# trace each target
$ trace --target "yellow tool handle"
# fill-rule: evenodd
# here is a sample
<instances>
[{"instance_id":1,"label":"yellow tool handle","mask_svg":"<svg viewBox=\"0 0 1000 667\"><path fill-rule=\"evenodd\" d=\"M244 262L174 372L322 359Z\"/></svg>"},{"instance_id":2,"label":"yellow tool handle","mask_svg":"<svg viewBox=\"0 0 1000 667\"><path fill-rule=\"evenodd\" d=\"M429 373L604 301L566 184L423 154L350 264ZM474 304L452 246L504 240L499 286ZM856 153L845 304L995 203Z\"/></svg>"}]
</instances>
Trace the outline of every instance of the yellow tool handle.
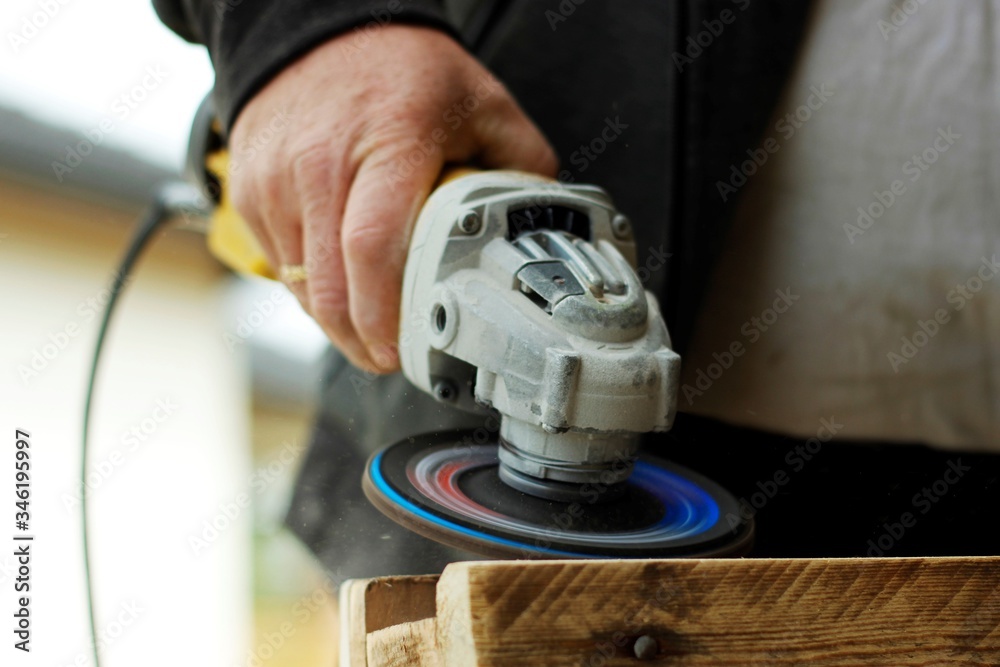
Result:
<instances>
[{"instance_id":1,"label":"yellow tool handle","mask_svg":"<svg viewBox=\"0 0 1000 667\"><path fill-rule=\"evenodd\" d=\"M233 205L229 195L228 174L228 151L223 149L206 156L206 167L218 181L220 186L219 201L211 216L207 238L208 247L211 253L224 264L238 273L262 276L271 279L276 279L277 274L270 265L255 235Z\"/></svg>"},{"instance_id":2,"label":"yellow tool handle","mask_svg":"<svg viewBox=\"0 0 1000 667\"><path fill-rule=\"evenodd\" d=\"M223 149L206 156L206 166L219 182L220 190L219 202L210 219L207 241L210 252L225 265L238 273L261 276L275 280L278 274L270 264L258 240L248 225L235 209L229 196L228 177L228 152ZM446 167L435 188L447 182L468 174L475 173L475 169L464 167Z\"/></svg>"}]
</instances>

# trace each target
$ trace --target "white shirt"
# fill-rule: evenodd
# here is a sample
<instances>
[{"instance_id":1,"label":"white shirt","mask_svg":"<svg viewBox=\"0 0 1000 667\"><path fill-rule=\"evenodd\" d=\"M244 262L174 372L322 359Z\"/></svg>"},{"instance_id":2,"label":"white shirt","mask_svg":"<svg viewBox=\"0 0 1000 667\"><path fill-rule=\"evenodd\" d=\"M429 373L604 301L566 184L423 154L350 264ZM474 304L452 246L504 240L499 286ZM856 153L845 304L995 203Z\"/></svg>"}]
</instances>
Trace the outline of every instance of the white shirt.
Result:
<instances>
[{"instance_id":1,"label":"white shirt","mask_svg":"<svg viewBox=\"0 0 1000 667\"><path fill-rule=\"evenodd\" d=\"M842 425L836 437L927 443L943 447L1000 450L1000 58L1000 10L993 0L819 0L802 54L761 143L717 185L722 197L739 190L742 199L683 369L679 410L802 437L816 436L824 419Z\"/></svg>"}]
</instances>

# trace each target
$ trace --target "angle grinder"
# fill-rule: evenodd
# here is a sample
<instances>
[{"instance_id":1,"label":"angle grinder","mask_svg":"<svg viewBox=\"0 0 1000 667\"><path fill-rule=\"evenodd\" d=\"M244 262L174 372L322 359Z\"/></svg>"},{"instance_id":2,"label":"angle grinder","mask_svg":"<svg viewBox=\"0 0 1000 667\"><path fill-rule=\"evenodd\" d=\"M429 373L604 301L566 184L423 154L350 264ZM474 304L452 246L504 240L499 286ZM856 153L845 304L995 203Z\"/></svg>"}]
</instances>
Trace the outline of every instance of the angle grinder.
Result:
<instances>
[{"instance_id":1,"label":"angle grinder","mask_svg":"<svg viewBox=\"0 0 1000 667\"><path fill-rule=\"evenodd\" d=\"M655 297L644 289L636 273L636 248L628 218L617 212L608 194L594 185L567 185L522 172L456 170L446 177L426 202L415 225L404 274L399 349L402 371L412 384L453 407L494 416L497 427L484 433L452 432L421 435L390 445L370 458L361 484L368 499L394 521L433 540L492 557L530 558L732 556L745 554L752 544L753 522L741 516L736 499L717 484L692 471L638 450L642 433L668 431L674 418L680 366ZM209 247L223 262L239 271L274 277L261 249L226 197L224 145L193 136L197 170L212 191L217 205L210 224Z\"/></svg>"},{"instance_id":2,"label":"angle grinder","mask_svg":"<svg viewBox=\"0 0 1000 667\"><path fill-rule=\"evenodd\" d=\"M460 174L438 187L425 204L416 222L404 274L400 335L400 359L404 375L418 388L455 407L498 414L498 428L485 439L464 433L433 434L398 442L370 458L362 484L373 505L402 525L435 540L493 557L649 557L738 555L749 551L754 526L741 518L736 500L722 488L692 471L638 451L642 433L669 430L674 417L680 365L654 295L644 290L636 272L636 249L629 220L616 211L607 192L590 185L564 185L536 175L505 171Z\"/></svg>"}]
</instances>

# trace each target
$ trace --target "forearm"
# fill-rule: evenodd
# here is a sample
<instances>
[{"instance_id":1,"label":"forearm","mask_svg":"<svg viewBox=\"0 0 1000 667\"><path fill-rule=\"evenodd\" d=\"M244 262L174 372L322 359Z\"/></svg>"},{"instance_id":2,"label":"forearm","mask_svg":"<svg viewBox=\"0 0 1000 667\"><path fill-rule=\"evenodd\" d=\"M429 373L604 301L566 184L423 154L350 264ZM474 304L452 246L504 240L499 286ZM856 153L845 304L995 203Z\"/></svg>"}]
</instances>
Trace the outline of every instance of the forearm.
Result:
<instances>
[{"instance_id":1,"label":"forearm","mask_svg":"<svg viewBox=\"0 0 1000 667\"><path fill-rule=\"evenodd\" d=\"M358 38L345 43L344 48L361 58L366 44L366 28L389 23L401 23L432 26L448 32L454 32L446 20L440 0L153 0L154 7L165 24L185 39L206 45L216 70L215 99L219 116L226 131L230 130L243 106L275 75L296 59L334 36L356 28L360 30Z\"/></svg>"}]
</instances>

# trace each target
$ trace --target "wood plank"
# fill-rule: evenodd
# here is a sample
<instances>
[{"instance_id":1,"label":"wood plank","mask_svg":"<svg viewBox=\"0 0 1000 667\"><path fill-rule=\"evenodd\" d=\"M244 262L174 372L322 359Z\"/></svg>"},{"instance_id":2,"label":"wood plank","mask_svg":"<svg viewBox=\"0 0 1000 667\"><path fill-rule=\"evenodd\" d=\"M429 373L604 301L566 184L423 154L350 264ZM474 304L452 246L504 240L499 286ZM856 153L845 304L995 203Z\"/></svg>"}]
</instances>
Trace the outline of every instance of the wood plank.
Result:
<instances>
[{"instance_id":1,"label":"wood plank","mask_svg":"<svg viewBox=\"0 0 1000 667\"><path fill-rule=\"evenodd\" d=\"M367 638L369 634L389 627L435 617L436 576L396 576L373 579L344 581L340 589L340 667L367 667Z\"/></svg>"},{"instance_id":2,"label":"wood plank","mask_svg":"<svg viewBox=\"0 0 1000 667\"><path fill-rule=\"evenodd\" d=\"M1000 665L1000 558L910 558L902 559L723 559L716 560L471 562L451 564L439 580L437 636L444 667L503 667L528 664L541 667L636 666L632 652L635 640L644 634L655 640L655 656L648 664L665 665L891 665Z\"/></svg>"},{"instance_id":3,"label":"wood plank","mask_svg":"<svg viewBox=\"0 0 1000 667\"><path fill-rule=\"evenodd\" d=\"M427 618L422 620L391 626L368 634L367 654L368 664L379 667L443 667L437 649L435 633L436 625L434 618Z\"/></svg>"},{"instance_id":4,"label":"wood plank","mask_svg":"<svg viewBox=\"0 0 1000 667\"><path fill-rule=\"evenodd\" d=\"M340 624L339 653L339 667L367 667L364 595L369 580L347 580L340 586L338 610Z\"/></svg>"},{"instance_id":5,"label":"wood plank","mask_svg":"<svg viewBox=\"0 0 1000 667\"><path fill-rule=\"evenodd\" d=\"M439 578L436 574L424 576L406 576L386 577L369 580L365 592L365 625L366 633L371 633L391 626L436 617L436 585Z\"/></svg>"}]
</instances>

